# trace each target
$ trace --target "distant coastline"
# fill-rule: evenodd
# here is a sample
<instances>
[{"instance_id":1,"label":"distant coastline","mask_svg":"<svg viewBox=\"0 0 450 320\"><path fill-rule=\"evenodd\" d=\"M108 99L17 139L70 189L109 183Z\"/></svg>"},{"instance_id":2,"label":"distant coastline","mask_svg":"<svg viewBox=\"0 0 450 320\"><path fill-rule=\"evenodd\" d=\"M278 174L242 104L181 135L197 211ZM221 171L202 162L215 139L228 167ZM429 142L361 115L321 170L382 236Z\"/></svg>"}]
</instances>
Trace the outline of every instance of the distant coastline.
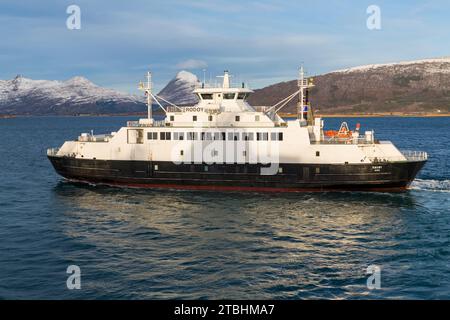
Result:
<instances>
[{"instance_id":1,"label":"distant coastline","mask_svg":"<svg viewBox=\"0 0 450 320\"><path fill-rule=\"evenodd\" d=\"M334 114L327 114L315 113L315 116L319 116L325 118L366 118L389 117L415 117L419 118L440 117L450 117L450 113L418 113L410 112L412 113L394 112L387 112L385 113L364 113ZM19 115L21 114L13 115L0 115L0 119L4 119L22 117L122 117L126 116L141 117L145 117L148 115L145 113L125 113L103 114L97 114L94 113L90 114L62 115L32 115L28 114ZM278 113L283 118L294 118L298 115L291 113ZM163 116L162 112L154 115L157 116Z\"/></svg>"},{"instance_id":2,"label":"distant coastline","mask_svg":"<svg viewBox=\"0 0 450 320\"><path fill-rule=\"evenodd\" d=\"M346 113L340 114L339 113L333 114L329 114L325 113L323 114L319 113L315 113L315 116L319 116L325 118L360 118L383 117L421 117L425 118L432 117L450 117L450 113L433 113L423 112L425 113L413 112L409 113L405 112L387 112L383 113L354 113L344 114ZM280 113L280 116L284 118L292 118L297 116L296 114L288 113Z\"/></svg>"}]
</instances>

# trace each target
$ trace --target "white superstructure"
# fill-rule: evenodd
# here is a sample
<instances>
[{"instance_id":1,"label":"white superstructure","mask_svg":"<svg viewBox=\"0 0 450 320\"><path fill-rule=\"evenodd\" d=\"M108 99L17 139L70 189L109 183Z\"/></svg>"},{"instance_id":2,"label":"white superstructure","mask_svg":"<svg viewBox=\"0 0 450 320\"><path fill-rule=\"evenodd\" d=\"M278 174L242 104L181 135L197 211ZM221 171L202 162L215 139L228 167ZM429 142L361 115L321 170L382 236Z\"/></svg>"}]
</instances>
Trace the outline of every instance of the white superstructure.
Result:
<instances>
[{"instance_id":1,"label":"white superstructure","mask_svg":"<svg viewBox=\"0 0 450 320\"><path fill-rule=\"evenodd\" d=\"M398 161L407 160L405 154L401 153L391 142L385 141L380 142L375 139L372 131L367 131L363 136L356 132L345 132L345 137L336 136L326 137L323 130L324 121L319 117L313 118L311 110L305 113L305 108L310 108L309 103L304 101L306 89L312 85L310 79L303 79L302 71L299 82L299 91L289 97L299 96L299 115L297 119L283 120L276 112L290 100L268 107L261 107L256 109L248 104L246 99L253 91L243 86L231 87L229 73L225 71L221 87L210 87L203 84L193 92L199 96L199 102L196 106L180 107L173 105L165 106L161 105L166 115L164 120L157 121L152 118L151 107L148 108L148 117L135 121L128 121L127 126L112 134L100 135L82 134L76 141L66 141L56 154L86 159L175 161L180 162L205 162L204 156L208 158L208 162L226 162L226 150L233 150L236 162L245 163L259 156L252 153L260 151L259 145L265 144L265 154L272 159L276 159L281 163L315 163L332 164L371 163L375 161ZM149 72L147 86L140 85L146 93L150 107L153 99L159 103L158 97L151 93L151 76ZM212 152L212 159L203 153L203 149L210 148L213 143L223 146ZM194 158L195 148L202 150L202 158ZM234 147L228 144L236 145L239 150Z\"/></svg>"}]
</instances>

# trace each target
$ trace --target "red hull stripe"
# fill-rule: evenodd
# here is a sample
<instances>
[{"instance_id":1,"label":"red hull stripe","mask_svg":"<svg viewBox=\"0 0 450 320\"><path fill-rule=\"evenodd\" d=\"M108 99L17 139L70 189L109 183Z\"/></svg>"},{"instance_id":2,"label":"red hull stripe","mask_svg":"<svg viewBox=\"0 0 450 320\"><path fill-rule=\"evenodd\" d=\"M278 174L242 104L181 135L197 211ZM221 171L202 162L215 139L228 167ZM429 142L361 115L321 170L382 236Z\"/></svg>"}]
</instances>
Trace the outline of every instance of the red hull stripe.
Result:
<instances>
[{"instance_id":1,"label":"red hull stripe","mask_svg":"<svg viewBox=\"0 0 450 320\"><path fill-rule=\"evenodd\" d=\"M385 187L387 188L379 187L367 188L367 187L358 189L358 186L349 186L349 188L296 188L285 188L263 187L230 186L204 185L189 185L167 184L134 184L130 183L108 182L109 183L101 182L100 183L74 179L70 179L70 181L92 184L129 187L134 188L157 189L195 190L201 191L225 191L234 192L238 191L243 192L270 192L268 193L276 192L280 193L311 192L338 191L362 191L385 192L401 192L407 190L407 187L397 187L393 188Z\"/></svg>"}]
</instances>

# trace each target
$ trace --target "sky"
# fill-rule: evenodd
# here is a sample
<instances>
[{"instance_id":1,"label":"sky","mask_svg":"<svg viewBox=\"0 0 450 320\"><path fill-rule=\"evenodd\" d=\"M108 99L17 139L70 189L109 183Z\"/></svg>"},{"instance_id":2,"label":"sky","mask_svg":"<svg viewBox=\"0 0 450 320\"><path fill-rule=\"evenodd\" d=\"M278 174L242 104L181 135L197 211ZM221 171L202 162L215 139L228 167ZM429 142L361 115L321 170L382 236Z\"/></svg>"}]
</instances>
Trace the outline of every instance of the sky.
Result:
<instances>
[{"instance_id":1,"label":"sky","mask_svg":"<svg viewBox=\"0 0 450 320\"><path fill-rule=\"evenodd\" d=\"M131 0L127 1L81 0L42 0L38 1L2 0L0 4L0 79L10 79L19 74L32 79L64 80L76 76L84 76L98 85L137 94L137 84L148 70L152 71L155 89L159 90L181 70L193 71L201 80L205 68L207 78L213 79L227 68L236 83L247 82L253 89L296 78L299 66L303 64L310 75L320 74L339 69L361 65L450 56L450 0L385 0L347 0L286 1L272 0L257 1L211 0ZM80 29L68 29L66 22L70 15L66 11L71 4L80 7ZM380 29L367 28L367 20L373 21L373 12L366 12L370 5L376 5L380 10Z\"/></svg>"}]
</instances>

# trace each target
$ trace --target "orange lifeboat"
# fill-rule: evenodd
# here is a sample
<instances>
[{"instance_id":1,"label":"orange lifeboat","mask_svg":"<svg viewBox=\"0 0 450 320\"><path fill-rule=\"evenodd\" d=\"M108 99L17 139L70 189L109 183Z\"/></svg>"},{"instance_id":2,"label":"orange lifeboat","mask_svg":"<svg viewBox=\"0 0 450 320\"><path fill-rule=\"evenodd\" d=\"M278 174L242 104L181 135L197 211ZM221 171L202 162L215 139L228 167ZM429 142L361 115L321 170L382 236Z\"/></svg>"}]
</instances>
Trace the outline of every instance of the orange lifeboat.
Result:
<instances>
[{"instance_id":1,"label":"orange lifeboat","mask_svg":"<svg viewBox=\"0 0 450 320\"><path fill-rule=\"evenodd\" d=\"M324 131L324 135L328 137L335 138L351 138L353 133L351 130L350 131L346 122L343 122L340 127L339 131L333 130Z\"/></svg>"}]
</instances>

